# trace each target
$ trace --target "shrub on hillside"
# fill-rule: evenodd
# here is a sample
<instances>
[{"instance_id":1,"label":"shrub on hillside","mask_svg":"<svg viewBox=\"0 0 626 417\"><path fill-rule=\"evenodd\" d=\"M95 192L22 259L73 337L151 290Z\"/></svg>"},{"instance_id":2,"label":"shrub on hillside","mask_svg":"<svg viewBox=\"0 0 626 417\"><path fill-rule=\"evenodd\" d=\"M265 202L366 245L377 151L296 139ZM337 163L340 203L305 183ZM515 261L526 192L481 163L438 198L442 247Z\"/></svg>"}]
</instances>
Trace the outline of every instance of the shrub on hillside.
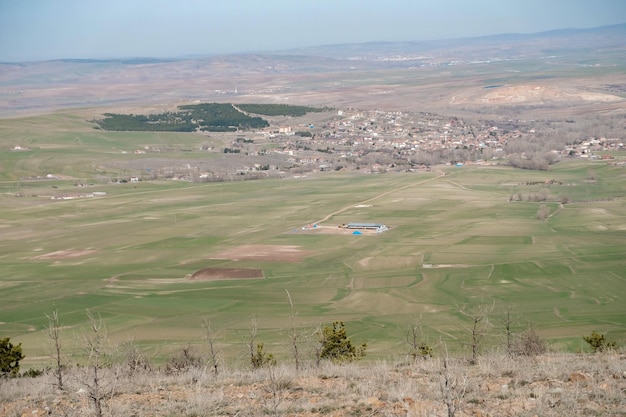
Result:
<instances>
[{"instance_id":1,"label":"shrub on hillside","mask_svg":"<svg viewBox=\"0 0 626 417\"><path fill-rule=\"evenodd\" d=\"M256 351L251 357L251 364L253 369L257 369L266 366L272 366L276 365L276 361L271 353L264 352L264 347L263 343L258 343L256 347Z\"/></svg>"},{"instance_id":2,"label":"shrub on hillside","mask_svg":"<svg viewBox=\"0 0 626 417\"><path fill-rule=\"evenodd\" d=\"M599 352L603 352L609 350L617 348L617 344L614 342L610 342L606 340L604 334L597 333L594 329L591 334L587 336L583 336L583 340L589 344L593 351L593 353Z\"/></svg>"},{"instance_id":3,"label":"shrub on hillside","mask_svg":"<svg viewBox=\"0 0 626 417\"><path fill-rule=\"evenodd\" d=\"M0 339L0 377L14 377L18 375L20 366L19 362L25 357L22 353L22 348L21 343L14 345L10 342L10 338Z\"/></svg>"},{"instance_id":4,"label":"shrub on hillside","mask_svg":"<svg viewBox=\"0 0 626 417\"><path fill-rule=\"evenodd\" d=\"M170 357L165 367L166 372L171 373L176 373L185 371L191 368L197 368L202 366L204 362L201 356L195 352L191 345L188 344L184 347L177 353Z\"/></svg>"},{"instance_id":5,"label":"shrub on hillside","mask_svg":"<svg viewBox=\"0 0 626 417\"><path fill-rule=\"evenodd\" d=\"M347 336L345 324L337 321L330 326L324 326L318 333L321 349L319 354L321 359L329 359L335 363L341 363L350 362L361 359L365 356L366 345L364 342L361 346L355 347Z\"/></svg>"},{"instance_id":6,"label":"shrub on hillside","mask_svg":"<svg viewBox=\"0 0 626 417\"><path fill-rule=\"evenodd\" d=\"M546 353L547 349L546 343L531 326L525 331L517 336L515 341L514 352L515 354L525 356L537 356Z\"/></svg>"}]
</instances>

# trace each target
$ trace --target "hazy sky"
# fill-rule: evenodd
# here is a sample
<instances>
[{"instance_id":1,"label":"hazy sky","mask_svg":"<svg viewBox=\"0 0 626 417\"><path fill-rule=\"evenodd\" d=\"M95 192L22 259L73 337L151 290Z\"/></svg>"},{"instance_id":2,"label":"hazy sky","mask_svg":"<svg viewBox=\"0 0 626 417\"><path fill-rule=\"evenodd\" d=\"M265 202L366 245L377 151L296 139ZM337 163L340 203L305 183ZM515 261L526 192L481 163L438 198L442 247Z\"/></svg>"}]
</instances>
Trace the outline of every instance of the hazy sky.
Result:
<instances>
[{"instance_id":1,"label":"hazy sky","mask_svg":"<svg viewBox=\"0 0 626 417\"><path fill-rule=\"evenodd\" d=\"M306 46L374 41L401 41L442 39L505 33L528 33L561 28L585 28L626 22L626 0L0 0L0 61L11 62L65 58L178 57L186 55L278 50Z\"/></svg>"}]
</instances>

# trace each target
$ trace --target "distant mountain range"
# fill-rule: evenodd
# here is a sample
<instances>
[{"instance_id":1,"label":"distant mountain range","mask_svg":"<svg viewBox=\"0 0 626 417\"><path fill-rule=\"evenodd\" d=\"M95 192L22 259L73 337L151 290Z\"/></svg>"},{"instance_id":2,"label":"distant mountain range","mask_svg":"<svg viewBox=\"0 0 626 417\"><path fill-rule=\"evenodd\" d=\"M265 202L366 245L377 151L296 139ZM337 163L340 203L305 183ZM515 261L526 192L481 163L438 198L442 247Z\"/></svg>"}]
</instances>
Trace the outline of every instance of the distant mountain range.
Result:
<instances>
[{"instance_id":1,"label":"distant mountain range","mask_svg":"<svg viewBox=\"0 0 626 417\"><path fill-rule=\"evenodd\" d=\"M626 23L585 29L561 29L528 34L507 33L489 36L421 41L376 42L324 45L279 51L237 54L195 56L164 58L140 57L101 59L68 59L53 60L69 63L114 63L126 65L140 65L231 56L251 55L270 56L312 56L343 60L366 61L392 61L400 56L419 58L428 57L457 56L460 52L466 59L474 55L483 59L486 53L495 58L510 58L515 56L532 57L540 57L556 53L565 53L592 52L598 49L607 50L615 48L626 55Z\"/></svg>"},{"instance_id":2,"label":"distant mountain range","mask_svg":"<svg viewBox=\"0 0 626 417\"><path fill-rule=\"evenodd\" d=\"M399 42L377 42L350 44L327 45L289 50L283 53L295 55L317 56L340 59L365 60L379 60L399 55L430 56L438 57L445 56L457 56L461 52L466 59L474 55L483 59L486 53L494 58L508 58L522 56L526 58L543 56L559 53L575 53L586 51L616 49L626 56L626 23L587 29L562 29L529 34L503 34L479 37L425 41Z\"/></svg>"}]
</instances>

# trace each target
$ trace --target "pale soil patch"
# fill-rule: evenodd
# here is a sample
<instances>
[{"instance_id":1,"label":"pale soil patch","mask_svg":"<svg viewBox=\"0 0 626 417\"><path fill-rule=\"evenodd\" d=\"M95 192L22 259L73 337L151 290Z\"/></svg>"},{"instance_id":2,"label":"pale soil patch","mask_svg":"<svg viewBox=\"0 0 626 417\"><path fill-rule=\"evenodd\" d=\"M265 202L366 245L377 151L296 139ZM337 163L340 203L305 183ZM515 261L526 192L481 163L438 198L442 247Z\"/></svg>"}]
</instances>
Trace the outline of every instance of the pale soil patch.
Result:
<instances>
[{"instance_id":1,"label":"pale soil patch","mask_svg":"<svg viewBox=\"0 0 626 417\"><path fill-rule=\"evenodd\" d=\"M367 257L358 261L358 264L363 267L367 268L372 257Z\"/></svg>"},{"instance_id":2,"label":"pale soil patch","mask_svg":"<svg viewBox=\"0 0 626 417\"><path fill-rule=\"evenodd\" d=\"M80 226L81 227L88 227L101 225L106 224L118 224L131 222L133 220L127 219L113 219L115 220L100 221L102 222L87 223Z\"/></svg>"},{"instance_id":3,"label":"pale soil patch","mask_svg":"<svg viewBox=\"0 0 626 417\"><path fill-rule=\"evenodd\" d=\"M259 279L264 277L261 269L216 268L206 268L195 272L191 276L190 280L219 280L242 279Z\"/></svg>"},{"instance_id":4,"label":"pale soil patch","mask_svg":"<svg viewBox=\"0 0 626 417\"><path fill-rule=\"evenodd\" d=\"M553 308L554 315L559 319L563 321L567 321L563 316L560 311L555 305Z\"/></svg>"},{"instance_id":5,"label":"pale soil patch","mask_svg":"<svg viewBox=\"0 0 626 417\"><path fill-rule=\"evenodd\" d=\"M420 266L422 260L422 256L387 256L366 257L357 261L357 265L368 270L383 269L406 269Z\"/></svg>"},{"instance_id":6,"label":"pale soil patch","mask_svg":"<svg viewBox=\"0 0 626 417\"><path fill-rule=\"evenodd\" d=\"M352 288L357 289L380 289L401 288L408 287L416 281L416 278L412 276L394 276L396 277L372 278L364 278L360 277L353 280Z\"/></svg>"},{"instance_id":7,"label":"pale soil patch","mask_svg":"<svg viewBox=\"0 0 626 417\"><path fill-rule=\"evenodd\" d=\"M496 104L506 104L536 102L540 102L548 100L568 101L573 100L604 102L621 101L622 98L612 95L600 93L592 93L570 88L560 88L555 86L537 85L518 85L516 86L507 86L495 89L482 97L480 101L484 103Z\"/></svg>"},{"instance_id":8,"label":"pale soil patch","mask_svg":"<svg viewBox=\"0 0 626 417\"><path fill-rule=\"evenodd\" d=\"M423 264L422 267L425 268L467 268L470 266L467 264Z\"/></svg>"},{"instance_id":9,"label":"pale soil patch","mask_svg":"<svg viewBox=\"0 0 626 417\"><path fill-rule=\"evenodd\" d=\"M504 86L492 89L488 93L484 94L484 90L476 90L452 97L450 104L483 103L481 104L511 104L530 103L534 104L549 101L569 102L574 101L598 102L602 103L623 101L623 98L610 94L583 91L582 88L570 86L563 87L552 85L542 85L524 84L522 85L514 85Z\"/></svg>"},{"instance_id":10,"label":"pale soil patch","mask_svg":"<svg viewBox=\"0 0 626 417\"><path fill-rule=\"evenodd\" d=\"M180 198L176 197L159 197L157 198L150 198L148 201L155 204L165 204L176 203L180 202ZM193 197L186 196L185 201L189 202L194 201L198 201L202 199L202 196L197 196Z\"/></svg>"},{"instance_id":11,"label":"pale soil patch","mask_svg":"<svg viewBox=\"0 0 626 417\"><path fill-rule=\"evenodd\" d=\"M228 249L211 257L213 259L246 260L257 260L283 262L298 262L308 255L308 252L301 250L299 245L243 245L234 248Z\"/></svg>"},{"instance_id":12,"label":"pale soil patch","mask_svg":"<svg viewBox=\"0 0 626 417\"><path fill-rule=\"evenodd\" d=\"M37 147L41 149L59 149L68 148L71 146L69 145L53 144L49 144L41 143L43 144L38 144Z\"/></svg>"},{"instance_id":13,"label":"pale soil patch","mask_svg":"<svg viewBox=\"0 0 626 417\"><path fill-rule=\"evenodd\" d=\"M415 305L397 296L382 292L356 291L351 293L340 301L335 302L333 306L336 311L346 312L346 311L365 314L377 314L381 315L390 314L413 314L415 311Z\"/></svg>"},{"instance_id":14,"label":"pale soil patch","mask_svg":"<svg viewBox=\"0 0 626 417\"><path fill-rule=\"evenodd\" d=\"M34 257L34 259L68 259L75 258L91 254L97 252L94 250L87 249L83 250L64 250L52 252Z\"/></svg>"}]
</instances>

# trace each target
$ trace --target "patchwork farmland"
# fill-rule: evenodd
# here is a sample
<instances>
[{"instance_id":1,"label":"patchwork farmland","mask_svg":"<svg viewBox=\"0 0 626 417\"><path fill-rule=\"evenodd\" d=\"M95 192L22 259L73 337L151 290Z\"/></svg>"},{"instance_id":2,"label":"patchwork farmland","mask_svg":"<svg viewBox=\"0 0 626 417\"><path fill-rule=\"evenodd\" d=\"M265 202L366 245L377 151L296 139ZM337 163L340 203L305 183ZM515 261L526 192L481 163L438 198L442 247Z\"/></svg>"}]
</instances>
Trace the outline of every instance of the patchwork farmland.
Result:
<instances>
[{"instance_id":1,"label":"patchwork farmland","mask_svg":"<svg viewBox=\"0 0 626 417\"><path fill-rule=\"evenodd\" d=\"M79 123L68 133L53 127L67 122L67 116L50 116L46 150L2 160L5 181L0 184L0 333L24 345L25 365L45 363L46 314L57 308L69 337L82 332L86 308L104 318L112 342L134 341L158 358L188 343L202 343L202 319L209 318L226 352L234 357L243 350L242 338L254 318L267 350L280 357L288 354L289 304L285 290L290 293L297 314L294 322L303 335L311 336L319 325L342 319L355 340L368 342L368 359L397 355L405 350L405 325L420 315L428 340L446 342L453 350L464 350L469 320L459 310L495 303L492 332L499 334L497 315L511 306L520 329L531 323L557 349L576 351L582 347L582 335L598 329L614 341L626 338L626 217L624 169L619 152L614 161L561 161L549 171L527 171L497 166L440 166L430 172L373 174L326 172L300 178L204 183L165 181L113 183L96 179L82 180L77 172L88 168L98 171L107 154L100 138L122 142L118 133L90 132ZM382 233L325 233L352 222L386 224L390 229ZM4 139L8 130L28 136L41 129L40 125L25 126L23 122L2 121ZM52 178L8 179L7 168L42 173L63 173ZM52 199L54 195L75 193L81 182L90 182L89 190L99 192L90 198ZM193 140L182 134L163 133L162 141ZM548 197L543 202L516 197L542 193ZM549 209L545 219L537 219L541 204ZM319 226L313 230L302 229L313 222Z\"/></svg>"}]
</instances>

